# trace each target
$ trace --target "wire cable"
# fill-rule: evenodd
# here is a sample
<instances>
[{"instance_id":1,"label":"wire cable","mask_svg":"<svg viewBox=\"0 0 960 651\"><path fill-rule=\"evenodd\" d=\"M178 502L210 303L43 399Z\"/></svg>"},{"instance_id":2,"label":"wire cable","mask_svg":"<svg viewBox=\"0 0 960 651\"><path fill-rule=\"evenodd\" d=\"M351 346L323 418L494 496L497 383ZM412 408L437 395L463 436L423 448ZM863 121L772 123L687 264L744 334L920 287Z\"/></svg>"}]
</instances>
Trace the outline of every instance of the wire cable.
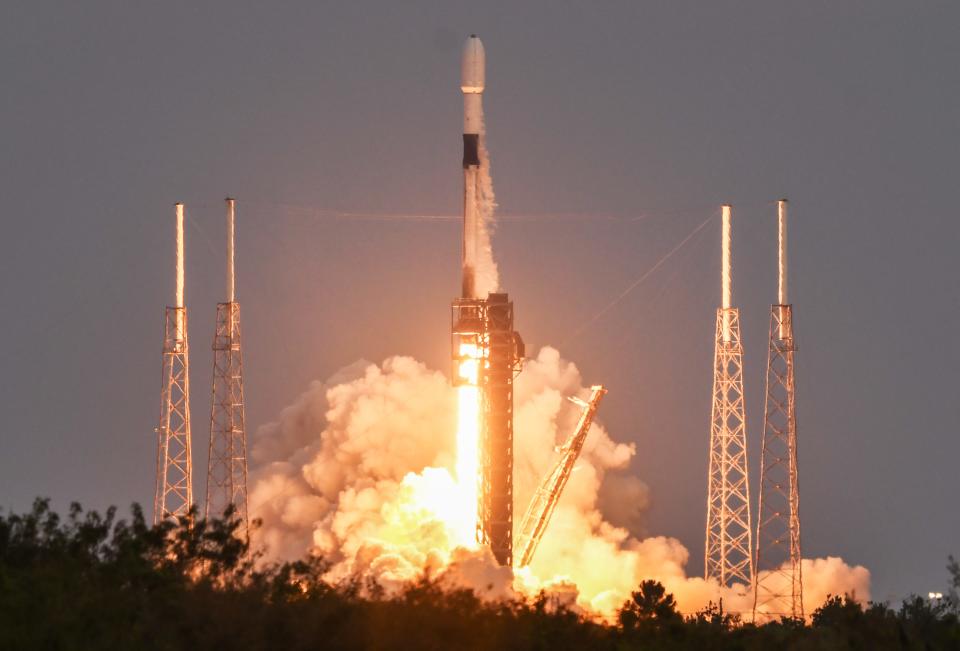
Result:
<instances>
[{"instance_id":1,"label":"wire cable","mask_svg":"<svg viewBox=\"0 0 960 651\"><path fill-rule=\"evenodd\" d=\"M682 240L648 269L637 279L612 300L585 322L580 327L564 340L560 347L563 348L608 312L652 275L675 254L679 251L715 218L717 214L713 214L695 228Z\"/></svg>"}]
</instances>

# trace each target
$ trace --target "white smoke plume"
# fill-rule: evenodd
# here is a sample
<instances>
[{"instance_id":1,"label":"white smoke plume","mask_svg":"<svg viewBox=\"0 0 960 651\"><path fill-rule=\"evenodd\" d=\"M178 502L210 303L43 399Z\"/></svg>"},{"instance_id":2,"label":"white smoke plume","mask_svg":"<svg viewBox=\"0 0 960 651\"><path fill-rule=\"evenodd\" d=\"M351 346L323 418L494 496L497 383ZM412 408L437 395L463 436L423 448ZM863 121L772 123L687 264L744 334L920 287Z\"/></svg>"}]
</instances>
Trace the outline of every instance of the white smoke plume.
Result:
<instances>
[{"instance_id":1,"label":"white smoke plume","mask_svg":"<svg viewBox=\"0 0 960 651\"><path fill-rule=\"evenodd\" d=\"M456 392L443 375L408 357L393 357L378 365L359 361L323 383L315 382L276 421L259 429L252 444L251 514L264 520L258 539L273 559L298 558L313 550L333 562L332 578L353 573L375 578L388 590L428 572L451 585L471 587L484 597L497 598L534 594L542 588L566 603L603 616L611 616L643 579L656 579L675 595L682 612L690 613L722 598L725 610L750 613L753 598L745 587L721 588L717 583L685 575L689 553L678 540L661 536L639 539L628 532L649 500L647 486L626 472L635 446L617 442L596 421L531 566L516 573L497 566L488 551L456 547L449 523L456 520L455 454ZM515 385L515 507L518 519L539 481L556 461L555 446L569 437L579 411L565 396L589 396L577 367L548 346L526 364ZM805 610L809 614L830 594L854 593L857 599L869 600L869 572L835 558L804 560Z\"/></svg>"},{"instance_id":2,"label":"white smoke plume","mask_svg":"<svg viewBox=\"0 0 960 651\"><path fill-rule=\"evenodd\" d=\"M476 198L478 219L477 238L477 260L475 272L476 296L486 297L488 293L495 292L499 289L499 279L498 268L493 255L491 238L495 225L494 214L497 207L490 168L490 158L486 142L486 130L485 121L481 112L481 125L478 142L479 169L478 190Z\"/></svg>"}]
</instances>

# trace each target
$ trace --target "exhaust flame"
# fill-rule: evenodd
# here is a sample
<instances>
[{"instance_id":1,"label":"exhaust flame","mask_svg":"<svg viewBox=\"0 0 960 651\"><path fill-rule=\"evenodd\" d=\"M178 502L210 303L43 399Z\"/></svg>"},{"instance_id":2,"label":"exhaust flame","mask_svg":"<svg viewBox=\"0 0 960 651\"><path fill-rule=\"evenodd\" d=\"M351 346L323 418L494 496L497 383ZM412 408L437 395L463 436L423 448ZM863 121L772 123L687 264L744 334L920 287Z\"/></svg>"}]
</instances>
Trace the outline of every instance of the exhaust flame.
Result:
<instances>
[{"instance_id":1,"label":"exhaust flame","mask_svg":"<svg viewBox=\"0 0 960 651\"><path fill-rule=\"evenodd\" d=\"M454 519L459 545L467 547L472 546L475 540L478 523L478 484L480 469L479 461L480 429L480 394L479 383L480 351L475 343L460 343L459 352L461 360L458 366L456 458L456 471L457 485L455 494L459 496L459 510Z\"/></svg>"},{"instance_id":2,"label":"exhaust flame","mask_svg":"<svg viewBox=\"0 0 960 651\"><path fill-rule=\"evenodd\" d=\"M407 357L393 357L378 365L360 362L338 373L326 383L316 382L274 422L259 429L252 442L251 515L264 520L255 543L266 548L269 560L302 558L310 550L332 561L331 580L354 573L375 580L388 591L427 572L451 586L471 588L486 599L535 595L541 588L564 603L609 618L644 578L658 580L675 596L682 611L688 614L722 598L725 611L750 613L753 593L745 586L722 588L715 582L685 575L689 552L678 540L664 536L640 537L638 518L647 501L648 488L627 471L635 447L614 441L601 424L594 422L577 465L532 564L518 573L497 564L489 551L476 545L465 514L463 489L476 491L475 484L458 480L473 475L476 458L458 454L460 449L477 450L467 439L476 430L461 427L460 398L471 394L468 386L453 387L443 375ZM589 396L576 366L560 358L558 351L547 347L526 364L515 385L515 503L525 506L542 478L556 460L555 446L568 436L580 412L564 396ZM830 594L854 593L858 600L870 599L870 572L836 558L803 561L805 611L810 614ZM469 377L473 367L469 361L461 371ZM477 514L468 509L471 523Z\"/></svg>"}]
</instances>

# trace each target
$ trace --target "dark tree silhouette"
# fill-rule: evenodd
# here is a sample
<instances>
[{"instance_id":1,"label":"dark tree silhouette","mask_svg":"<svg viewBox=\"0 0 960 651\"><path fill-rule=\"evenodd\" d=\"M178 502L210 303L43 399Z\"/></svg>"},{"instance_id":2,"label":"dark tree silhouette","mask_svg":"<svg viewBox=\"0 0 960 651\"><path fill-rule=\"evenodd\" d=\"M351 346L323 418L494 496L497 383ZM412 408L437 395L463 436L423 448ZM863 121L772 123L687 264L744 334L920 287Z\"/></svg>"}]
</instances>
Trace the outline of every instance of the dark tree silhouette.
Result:
<instances>
[{"instance_id":1,"label":"dark tree silhouette","mask_svg":"<svg viewBox=\"0 0 960 651\"><path fill-rule=\"evenodd\" d=\"M140 507L133 505L129 520L118 519L115 507L102 515L73 504L64 519L51 510L48 500L37 500L27 514L0 514L0 649L378 649L550 650L585 649L624 651L635 649L960 649L955 593L960 587L960 568L951 556L952 593L943 602L911 597L896 611L885 604L871 604L865 609L849 596L835 596L812 614L811 625L789 619L753 627L714 604L684 619L673 597L656 581L643 581L619 610L616 625L597 621L543 593L532 599L495 602L484 601L471 591L446 587L428 574L390 594L377 585L356 577L336 582L328 580L329 563L313 555L293 563L267 564L240 534L240 522L231 511L222 519L201 520L195 511L178 521L149 526Z\"/></svg>"}]
</instances>

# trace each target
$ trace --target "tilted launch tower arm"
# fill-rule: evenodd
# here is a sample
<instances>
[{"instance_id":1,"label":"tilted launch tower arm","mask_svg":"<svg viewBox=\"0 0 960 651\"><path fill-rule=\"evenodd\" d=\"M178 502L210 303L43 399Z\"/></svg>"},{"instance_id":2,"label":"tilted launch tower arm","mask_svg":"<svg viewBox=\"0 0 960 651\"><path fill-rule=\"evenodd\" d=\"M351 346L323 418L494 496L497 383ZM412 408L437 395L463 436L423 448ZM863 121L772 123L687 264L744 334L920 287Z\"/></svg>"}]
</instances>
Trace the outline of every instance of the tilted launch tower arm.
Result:
<instances>
[{"instance_id":1,"label":"tilted launch tower arm","mask_svg":"<svg viewBox=\"0 0 960 651\"><path fill-rule=\"evenodd\" d=\"M561 457L554 468L544 479L534 495L523 518L517 542L516 567L523 567L529 565L578 458L600 401L606 392L602 385L593 385L591 389L591 396L588 402L572 396L570 400L581 406L583 410L574 433L560 449Z\"/></svg>"}]
</instances>

